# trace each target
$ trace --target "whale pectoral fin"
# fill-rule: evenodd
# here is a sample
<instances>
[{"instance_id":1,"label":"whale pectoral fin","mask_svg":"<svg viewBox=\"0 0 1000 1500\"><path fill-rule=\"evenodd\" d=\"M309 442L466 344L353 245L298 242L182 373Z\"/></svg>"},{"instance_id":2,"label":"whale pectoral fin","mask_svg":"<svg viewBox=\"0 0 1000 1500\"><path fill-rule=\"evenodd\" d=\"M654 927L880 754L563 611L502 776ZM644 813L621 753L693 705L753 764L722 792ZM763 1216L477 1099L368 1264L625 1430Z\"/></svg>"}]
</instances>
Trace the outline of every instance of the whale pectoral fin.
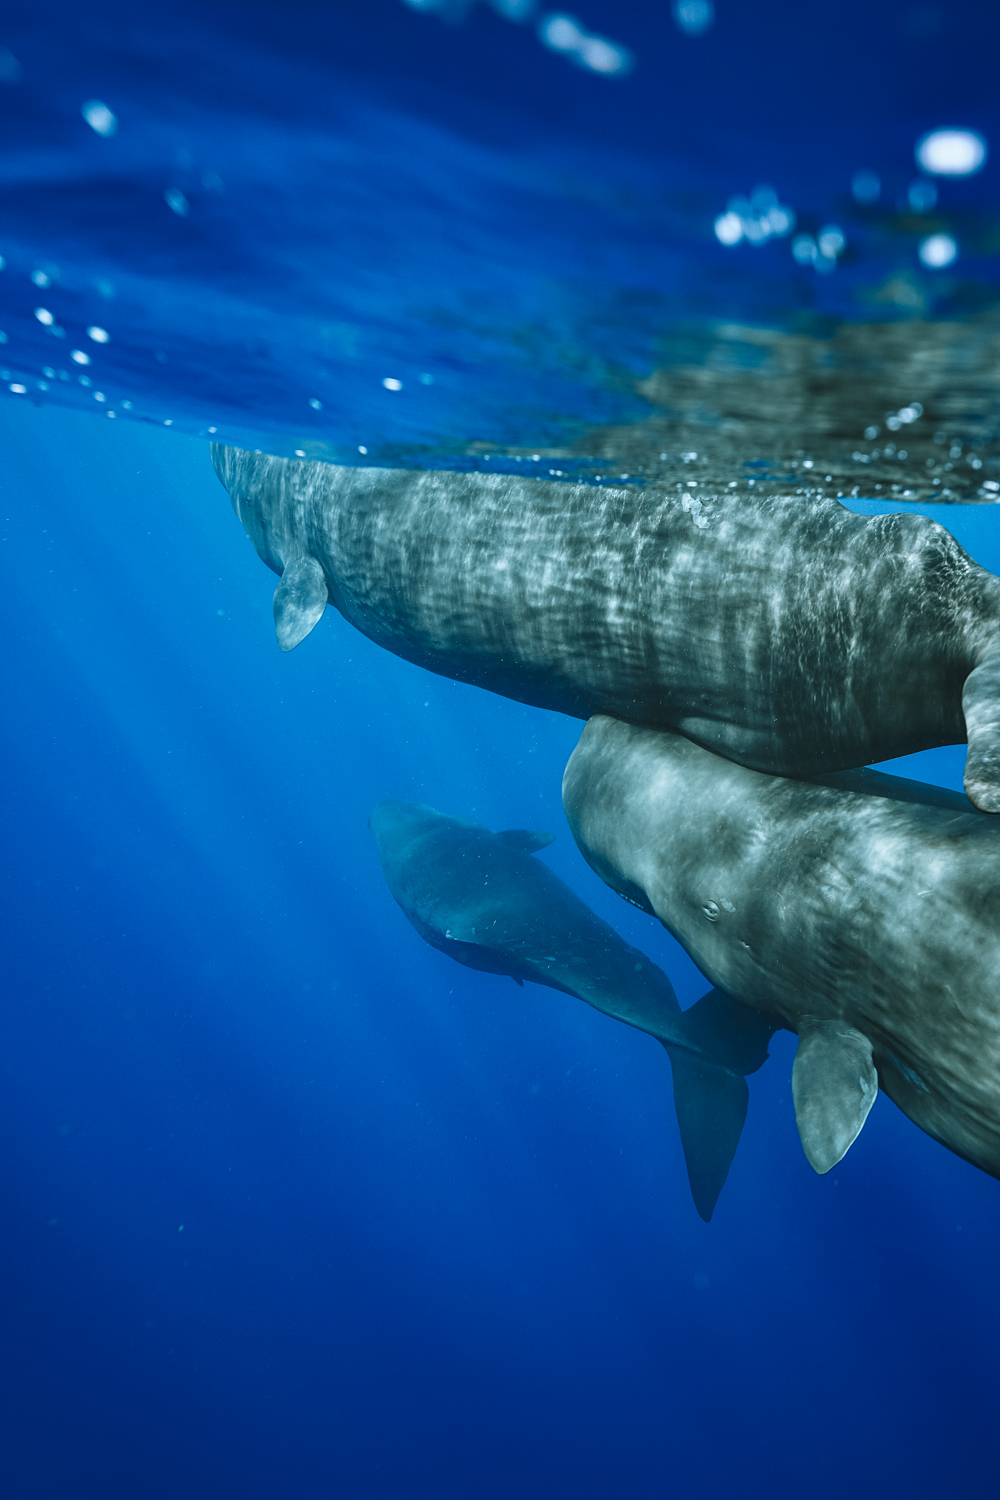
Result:
<instances>
[{"instance_id":1,"label":"whale pectoral fin","mask_svg":"<svg viewBox=\"0 0 1000 1500\"><path fill-rule=\"evenodd\" d=\"M1000 813L1000 659L985 662L970 673L964 684L962 700L968 743L968 750L964 778L965 791L970 800L981 812Z\"/></svg>"},{"instance_id":2,"label":"whale pectoral fin","mask_svg":"<svg viewBox=\"0 0 1000 1500\"><path fill-rule=\"evenodd\" d=\"M665 1044L672 1064L675 1107L692 1195L698 1213L706 1222L710 1220L736 1151L747 1112L749 1091L744 1077L719 1066L692 1052Z\"/></svg>"},{"instance_id":3,"label":"whale pectoral fin","mask_svg":"<svg viewBox=\"0 0 1000 1500\"><path fill-rule=\"evenodd\" d=\"M535 853L551 844L555 841L555 835L546 831L518 829L503 830L496 834L497 839L508 848L527 853Z\"/></svg>"},{"instance_id":4,"label":"whale pectoral fin","mask_svg":"<svg viewBox=\"0 0 1000 1500\"><path fill-rule=\"evenodd\" d=\"M274 594L273 609L278 643L282 651L289 652L308 635L321 618L329 599L327 583L321 564L310 556L304 554L287 564Z\"/></svg>"},{"instance_id":5,"label":"whale pectoral fin","mask_svg":"<svg viewBox=\"0 0 1000 1500\"><path fill-rule=\"evenodd\" d=\"M862 1129L878 1093L878 1078L872 1056L872 1043L860 1032L843 1022L805 1018L799 1025L799 1043L792 1071L792 1090L797 1124L806 1157L816 1172L824 1175L842 1159Z\"/></svg>"}]
</instances>

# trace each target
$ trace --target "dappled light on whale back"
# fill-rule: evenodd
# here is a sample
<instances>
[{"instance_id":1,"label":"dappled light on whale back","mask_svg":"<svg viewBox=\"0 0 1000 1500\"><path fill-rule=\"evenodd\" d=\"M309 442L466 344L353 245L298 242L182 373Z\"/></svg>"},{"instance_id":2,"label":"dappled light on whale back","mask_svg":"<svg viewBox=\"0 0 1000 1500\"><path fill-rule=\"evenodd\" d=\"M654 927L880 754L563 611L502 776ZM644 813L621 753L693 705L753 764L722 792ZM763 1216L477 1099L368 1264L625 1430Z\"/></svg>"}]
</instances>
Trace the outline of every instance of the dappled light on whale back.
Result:
<instances>
[{"instance_id":1,"label":"dappled light on whale back","mask_svg":"<svg viewBox=\"0 0 1000 1500\"><path fill-rule=\"evenodd\" d=\"M423 668L530 704L585 719L598 713L676 731L744 765L786 776L833 771L968 739L965 789L980 810L1000 813L1000 579L978 566L938 522L916 515L859 516L823 495L768 496L762 486L750 494L618 490L511 476L350 468L285 459L214 445L212 461L249 539L280 581L272 594L275 628L282 651L293 650L316 627L329 602L365 636ZM899 425L917 419L911 407L891 419Z\"/></svg>"}]
</instances>

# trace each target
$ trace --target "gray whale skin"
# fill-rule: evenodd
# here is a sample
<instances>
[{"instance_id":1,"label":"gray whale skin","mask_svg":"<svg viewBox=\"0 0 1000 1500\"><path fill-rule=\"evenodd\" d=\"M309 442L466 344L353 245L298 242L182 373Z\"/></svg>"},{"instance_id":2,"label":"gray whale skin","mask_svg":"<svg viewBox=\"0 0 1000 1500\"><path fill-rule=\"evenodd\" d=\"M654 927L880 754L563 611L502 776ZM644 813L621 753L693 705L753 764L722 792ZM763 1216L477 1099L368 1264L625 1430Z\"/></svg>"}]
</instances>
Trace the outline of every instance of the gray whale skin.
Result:
<instances>
[{"instance_id":1,"label":"gray whale skin","mask_svg":"<svg viewBox=\"0 0 1000 1500\"><path fill-rule=\"evenodd\" d=\"M713 991L682 1013L667 975L595 915L534 853L553 841L550 834L527 830L492 831L476 823L449 817L423 805L389 801L376 807L370 820L389 890L417 932L431 945L468 967L544 985L577 997L661 1041L671 1059L676 1110L692 1194L701 1217L710 1219L736 1149L747 1110L748 1092L744 1076L765 1061L774 1023Z\"/></svg>"},{"instance_id":2,"label":"gray whale skin","mask_svg":"<svg viewBox=\"0 0 1000 1500\"><path fill-rule=\"evenodd\" d=\"M826 1172L843 1156L863 1125L880 1085L917 1126L981 1169L1000 1178L1000 824L978 816L961 795L866 770L805 781L772 777L727 762L673 733L645 730L599 716L588 723L563 776L564 806L575 837L589 863L611 886L661 919L712 983L799 1034L792 1081L796 1116L806 1155L817 1171Z\"/></svg>"},{"instance_id":3,"label":"gray whale skin","mask_svg":"<svg viewBox=\"0 0 1000 1500\"><path fill-rule=\"evenodd\" d=\"M702 499L498 475L358 469L272 457L214 445L212 461L255 548L281 579L273 599L278 641L288 651L314 627L329 602L369 638L413 663L527 703L586 719L600 713L647 726L670 728L742 765L787 776L832 771L969 739L965 789L981 811L1000 811L1000 580L977 566L944 528L920 515L856 516L833 500L727 495Z\"/></svg>"}]
</instances>

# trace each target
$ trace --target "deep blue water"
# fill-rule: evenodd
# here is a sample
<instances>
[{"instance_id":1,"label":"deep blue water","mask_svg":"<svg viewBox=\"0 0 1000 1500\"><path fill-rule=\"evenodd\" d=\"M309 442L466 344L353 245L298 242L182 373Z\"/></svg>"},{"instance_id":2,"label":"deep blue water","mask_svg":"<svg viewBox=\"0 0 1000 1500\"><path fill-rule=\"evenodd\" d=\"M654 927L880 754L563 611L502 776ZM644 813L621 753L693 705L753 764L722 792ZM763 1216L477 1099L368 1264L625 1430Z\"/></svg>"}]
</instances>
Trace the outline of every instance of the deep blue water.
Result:
<instances>
[{"instance_id":1,"label":"deep blue water","mask_svg":"<svg viewBox=\"0 0 1000 1500\"><path fill-rule=\"evenodd\" d=\"M244 537L209 462L206 426L288 452L301 442L457 461L473 441L529 444L644 415L634 382L654 369L675 324L732 317L794 332L872 316L863 290L901 276L925 301L877 304L880 317L978 315L993 296L996 167L943 187L940 222L962 247L948 276L919 267L917 226L898 207L923 130L963 124L993 142L995 18L989 7L723 5L703 38L683 37L663 5L589 3L581 22L635 54L626 78L592 76L482 5L456 25L389 0L364 6L58 7L5 6L3 37L23 73L0 90L0 305L14 392L0 400L4 673L4 997L0 1013L0 1489L13 1500L329 1497L792 1497L989 1495L996 1485L999 1185L920 1133L883 1095L842 1166L818 1179L798 1144L789 1087L794 1038L781 1032L752 1086L749 1121L713 1221L703 1225L690 1202L662 1047L563 995L460 968L421 942L387 893L366 818L382 797L415 798L492 826L551 827L558 841L541 856L625 936L665 967L686 1005L707 985L660 926L612 896L576 853L559 804L560 776L581 726L422 672L369 644L332 611L290 657L274 645L270 576ZM765 179L810 227L842 222L852 251L828 277L794 263L787 241L726 249L710 230L729 197ZM930 507L983 565L1000 572L1000 514L987 505ZM75 380L36 386L54 351L83 346L91 323L112 334ZM905 773L960 786L963 746L900 762ZM851 203L850 175L865 166L884 176L884 216ZM99 137L79 114L93 98L116 111L118 133ZM32 316L48 306L65 341Z\"/></svg>"},{"instance_id":2,"label":"deep blue water","mask_svg":"<svg viewBox=\"0 0 1000 1500\"><path fill-rule=\"evenodd\" d=\"M289 658L274 646L269 575L244 537L200 441L76 413L2 407L5 684L5 1000L1 1011L0 1464L9 1496L552 1495L980 1493L993 1482L998 1384L998 1185L921 1134L883 1095L847 1160L826 1179L814 1177L797 1140L789 1088L793 1038L781 1032L752 1087L746 1132L712 1224L703 1225L690 1202L662 1048L568 997L460 968L422 943L389 897L365 820L381 797L416 798L494 826L549 826L560 836L546 857L589 903L668 970L686 1004L706 985L656 923L615 899L585 867L563 823L558 786L578 725L424 673L372 646L332 612ZM945 517L980 562L1000 570L996 508L953 507ZM910 773L960 785L961 747L917 757Z\"/></svg>"}]
</instances>

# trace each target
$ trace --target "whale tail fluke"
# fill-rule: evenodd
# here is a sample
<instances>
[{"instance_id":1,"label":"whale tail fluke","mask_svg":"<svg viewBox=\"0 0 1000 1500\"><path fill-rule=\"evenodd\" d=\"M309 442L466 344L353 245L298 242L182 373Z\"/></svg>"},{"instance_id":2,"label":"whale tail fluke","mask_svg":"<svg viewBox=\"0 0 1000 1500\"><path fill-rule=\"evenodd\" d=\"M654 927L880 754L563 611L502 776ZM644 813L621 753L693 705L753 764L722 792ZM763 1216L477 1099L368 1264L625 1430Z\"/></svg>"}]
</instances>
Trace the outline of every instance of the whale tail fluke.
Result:
<instances>
[{"instance_id":1,"label":"whale tail fluke","mask_svg":"<svg viewBox=\"0 0 1000 1500\"><path fill-rule=\"evenodd\" d=\"M962 700L968 743L968 750L964 778L965 791L970 800L979 810L990 813L1000 813L1000 660L990 658L970 673L964 684Z\"/></svg>"},{"instance_id":2,"label":"whale tail fluke","mask_svg":"<svg viewBox=\"0 0 1000 1500\"><path fill-rule=\"evenodd\" d=\"M708 1223L724 1185L740 1138L748 1107L749 1091L745 1078L685 1050L668 1047L672 1065L675 1107L693 1200L700 1216Z\"/></svg>"},{"instance_id":3,"label":"whale tail fluke","mask_svg":"<svg viewBox=\"0 0 1000 1500\"><path fill-rule=\"evenodd\" d=\"M677 1019L684 1043L680 1045L662 1039L672 1062L675 1107L694 1203L702 1219L709 1222L737 1149L747 1111L749 1093L744 1075L755 1071L767 1060L769 1040L778 1027L768 1016L737 1003L721 990L712 990Z\"/></svg>"}]
</instances>

